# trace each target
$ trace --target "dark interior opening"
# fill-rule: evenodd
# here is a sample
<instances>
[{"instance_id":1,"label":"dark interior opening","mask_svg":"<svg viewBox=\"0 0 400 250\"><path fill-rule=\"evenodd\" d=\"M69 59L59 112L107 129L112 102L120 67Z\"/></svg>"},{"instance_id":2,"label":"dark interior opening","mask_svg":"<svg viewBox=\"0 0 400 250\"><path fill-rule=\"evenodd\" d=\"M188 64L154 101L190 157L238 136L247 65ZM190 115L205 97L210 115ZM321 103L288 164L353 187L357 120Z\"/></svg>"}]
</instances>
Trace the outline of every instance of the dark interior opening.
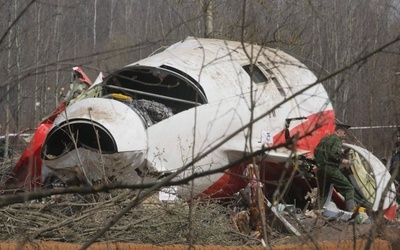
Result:
<instances>
[{"instance_id":1,"label":"dark interior opening","mask_svg":"<svg viewBox=\"0 0 400 250\"><path fill-rule=\"evenodd\" d=\"M102 126L92 121L82 120L72 120L67 123L63 123L52 129L46 139L42 153L42 158L47 159L63 156L73 149L82 147L94 151L100 151L103 153L113 153L117 152L117 146L111 134Z\"/></svg>"},{"instance_id":2,"label":"dark interior opening","mask_svg":"<svg viewBox=\"0 0 400 250\"><path fill-rule=\"evenodd\" d=\"M202 104L207 103L206 97L200 85L192 78L186 74L170 67L164 66L160 68L144 67L134 66L132 67L125 68L112 74L105 79L105 95L113 93L119 93L130 96L135 100L144 99L161 103L170 108L173 112L175 114L180 112ZM114 86L122 88L111 88Z\"/></svg>"}]
</instances>

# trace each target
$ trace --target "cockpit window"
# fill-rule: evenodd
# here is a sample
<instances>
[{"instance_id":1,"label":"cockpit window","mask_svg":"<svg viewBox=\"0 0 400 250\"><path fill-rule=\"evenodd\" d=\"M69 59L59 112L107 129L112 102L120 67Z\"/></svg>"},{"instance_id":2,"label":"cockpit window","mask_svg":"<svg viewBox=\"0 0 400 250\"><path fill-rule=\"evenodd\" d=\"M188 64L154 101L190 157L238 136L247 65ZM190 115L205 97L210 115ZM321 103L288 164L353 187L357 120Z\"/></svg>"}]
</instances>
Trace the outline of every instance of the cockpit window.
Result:
<instances>
[{"instance_id":1,"label":"cockpit window","mask_svg":"<svg viewBox=\"0 0 400 250\"><path fill-rule=\"evenodd\" d=\"M256 64L243 66L243 68L249 75L252 79L252 81L258 85L268 84L273 82L276 87L281 95L281 96L285 97L286 93L282 87L280 83L274 74L265 64L261 62L257 62Z\"/></svg>"},{"instance_id":2,"label":"cockpit window","mask_svg":"<svg viewBox=\"0 0 400 250\"><path fill-rule=\"evenodd\" d=\"M243 68L249 75L252 79L253 82L257 84L264 84L268 83L268 79L263 73L257 66L258 65L252 64L254 65L247 65L243 66ZM254 67L251 67L252 66Z\"/></svg>"},{"instance_id":3,"label":"cockpit window","mask_svg":"<svg viewBox=\"0 0 400 250\"><path fill-rule=\"evenodd\" d=\"M207 99L201 86L192 78L182 72L166 66L156 67L149 67L136 65L124 68L110 75L104 82L105 95L114 93L121 94L131 97L135 101L145 102L141 100L147 100L147 103L157 103L163 105L175 114L199 105L207 103ZM146 104L145 107L150 106Z\"/></svg>"}]
</instances>

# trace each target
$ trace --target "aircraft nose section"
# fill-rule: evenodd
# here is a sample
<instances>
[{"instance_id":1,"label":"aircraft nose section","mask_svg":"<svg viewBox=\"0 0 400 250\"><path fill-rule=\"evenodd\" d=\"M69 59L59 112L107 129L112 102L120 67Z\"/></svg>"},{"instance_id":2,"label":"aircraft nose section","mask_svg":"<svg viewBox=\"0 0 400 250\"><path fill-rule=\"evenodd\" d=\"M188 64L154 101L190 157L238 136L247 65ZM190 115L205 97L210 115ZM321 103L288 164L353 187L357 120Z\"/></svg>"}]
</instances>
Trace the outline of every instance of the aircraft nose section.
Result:
<instances>
[{"instance_id":1,"label":"aircraft nose section","mask_svg":"<svg viewBox=\"0 0 400 250\"><path fill-rule=\"evenodd\" d=\"M107 179L117 179L132 182L144 169L147 151L147 132L142 118L138 112L126 103L111 99L97 98L87 98L71 105L56 119L53 126L50 130L43 146L42 157L44 164L65 182L92 182Z\"/></svg>"}]
</instances>

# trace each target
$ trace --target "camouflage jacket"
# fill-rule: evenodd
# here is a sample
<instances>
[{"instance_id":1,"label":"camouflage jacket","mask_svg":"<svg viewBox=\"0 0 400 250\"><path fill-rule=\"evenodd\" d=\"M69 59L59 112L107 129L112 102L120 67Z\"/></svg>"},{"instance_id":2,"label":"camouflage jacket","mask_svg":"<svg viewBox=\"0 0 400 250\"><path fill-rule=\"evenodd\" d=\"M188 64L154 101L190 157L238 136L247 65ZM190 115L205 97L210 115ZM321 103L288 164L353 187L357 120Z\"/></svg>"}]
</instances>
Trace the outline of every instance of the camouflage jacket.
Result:
<instances>
[{"instance_id":1,"label":"camouflage jacket","mask_svg":"<svg viewBox=\"0 0 400 250\"><path fill-rule=\"evenodd\" d=\"M321 140L315 149L314 154L316 162L318 167L327 166L325 165L335 166L339 166L341 163L342 158L341 154L342 144L342 140L335 134L324 137Z\"/></svg>"}]
</instances>

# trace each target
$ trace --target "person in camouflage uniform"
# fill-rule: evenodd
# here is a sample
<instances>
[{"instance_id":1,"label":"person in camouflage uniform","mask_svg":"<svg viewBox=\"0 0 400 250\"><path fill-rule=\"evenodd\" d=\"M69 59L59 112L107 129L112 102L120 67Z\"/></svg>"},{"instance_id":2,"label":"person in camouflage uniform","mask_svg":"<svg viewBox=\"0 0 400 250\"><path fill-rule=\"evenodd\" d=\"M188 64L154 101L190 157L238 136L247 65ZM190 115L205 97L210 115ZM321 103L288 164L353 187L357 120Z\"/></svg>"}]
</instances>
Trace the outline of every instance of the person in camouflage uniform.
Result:
<instances>
[{"instance_id":1,"label":"person in camouflage uniform","mask_svg":"<svg viewBox=\"0 0 400 250\"><path fill-rule=\"evenodd\" d=\"M336 124L335 133L321 139L314 152L314 154L318 170L317 171L317 176L319 191L319 197L318 206L322 207L326 201L330 186L332 183L337 190L344 196L346 209L347 211L351 211L355 208L354 191L354 187L339 169L340 164L351 165L352 162L344 157L342 153L342 139L345 137L347 129L351 126L340 124Z\"/></svg>"}]
</instances>

